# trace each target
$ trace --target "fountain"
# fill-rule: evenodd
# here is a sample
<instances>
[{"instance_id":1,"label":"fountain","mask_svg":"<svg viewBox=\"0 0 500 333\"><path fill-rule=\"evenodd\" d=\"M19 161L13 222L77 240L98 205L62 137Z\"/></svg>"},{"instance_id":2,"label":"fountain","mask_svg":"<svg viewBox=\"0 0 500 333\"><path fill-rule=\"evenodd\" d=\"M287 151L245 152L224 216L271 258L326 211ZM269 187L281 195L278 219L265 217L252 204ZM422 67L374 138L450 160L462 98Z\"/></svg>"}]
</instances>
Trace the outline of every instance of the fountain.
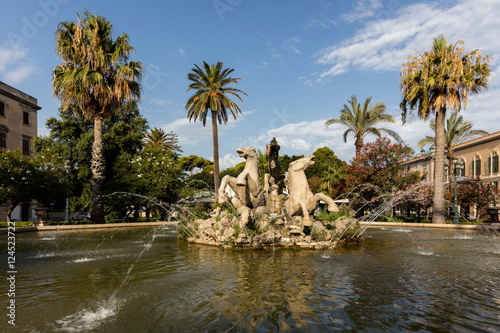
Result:
<instances>
[{"instance_id":1,"label":"fountain","mask_svg":"<svg viewBox=\"0 0 500 333\"><path fill-rule=\"evenodd\" d=\"M189 242L213 245L259 249L267 247L295 247L319 249L335 248L339 242L353 242L362 240L357 221L349 216L333 221L323 221L313 216L320 203L327 205L326 210L330 212L340 211L333 199L322 193L314 193L310 190L304 170L314 163L314 154L304 157L290 163L286 179L288 196L278 192L285 178L280 169L278 159L279 145L274 137L266 148L268 171L264 177L264 187L260 184L258 155L254 147L241 147L236 150L240 157L245 159L245 168L236 178L228 175L223 177L218 192L218 206L208 219L196 219L182 225Z\"/></svg>"},{"instance_id":2,"label":"fountain","mask_svg":"<svg viewBox=\"0 0 500 333\"><path fill-rule=\"evenodd\" d=\"M363 235L363 242L347 242L342 246L310 249L319 223L335 237L334 228L343 228L337 224L328 227L329 221L320 221L310 214L313 206L286 204L285 198L275 190L280 187L281 175L269 173L267 186L249 200L262 196L266 200L255 202L255 207L231 211L233 206L227 206L211 219L186 221L154 227L67 231L45 231L16 234L16 281L14 298L16 306L16 327L12 328L5 317L0 323L0 331L51 332L316 332L346 331L355 332L499 332L500 300L498 264L500 257L499 233L491 229L479 230L369 227L365 224L355 232ZM252 241L228 251L224 246L201 246L178 239L178 233L200 233L205 228L191 229L193 221L206 224L211 236L222 237L233 227L234 231L225 241L252 236ZM260 251L238 251L245 244ZM8 237L0 237L0 246L8 247ZM4 251L0 256L0 260L7 263L9 254ZM304 166L312 161L312 156L296 164ZM309 196L307 191L299 195L298 202ZM264 224L268 232L256 234ZM245 214L249 217L243 225L240 216ZM280 239L270 232L282 232ZM220 237L214 244L225 244ZM283 250L279 247L289 247L294 249ZM216 226L220 232L212 233Z\"/></svg>"},{"instance_id":3,"label":"fountain","mask_svg":"<svg viewBox=\"0 0 500 333\"><path fill-rule=\"evenodd\" d=\"M131 228L28 233L18 233L16 241L16 328L11 328L5 315L0 324L0 331L51 332L328 332L336 331L367 332L499 332L500 300L498 264L500 257L499 235L493 232L460 230L401 228L368 228L363 242L326 250L287 250L265 249L257 251L226 250L220 247L194 245L178 239L175 226ZM7 247L7 237L1 237L1 247ZM2 252L0 260L7 261L7 254Z\"/></svg>"}]
</instances>

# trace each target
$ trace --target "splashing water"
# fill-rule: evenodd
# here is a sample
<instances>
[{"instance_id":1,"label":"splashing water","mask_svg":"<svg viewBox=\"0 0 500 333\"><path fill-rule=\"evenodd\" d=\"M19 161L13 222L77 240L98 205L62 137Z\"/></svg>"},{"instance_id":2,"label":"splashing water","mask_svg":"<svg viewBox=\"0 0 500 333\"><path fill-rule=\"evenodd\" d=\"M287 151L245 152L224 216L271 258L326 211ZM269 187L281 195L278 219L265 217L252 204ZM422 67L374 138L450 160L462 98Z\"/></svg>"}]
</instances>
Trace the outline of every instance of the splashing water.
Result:
<instances>
[{"instance_id":1,"label":"splashing water","mask_svg":"<svg viewBox=\"0 0 500 333\"><path fill-rule=\"evenodd\" d=\"M96 310L86 308L81 310L76 313L69 315L62 319L56 321L55 330L57 331L77 333L80 332L87 332L96 328L101 325L103 321L107 320L116 315L120 308L123 302L120 301L115 298L110 298L109 300L99 304Z\"/></svg>"}]
</instances>

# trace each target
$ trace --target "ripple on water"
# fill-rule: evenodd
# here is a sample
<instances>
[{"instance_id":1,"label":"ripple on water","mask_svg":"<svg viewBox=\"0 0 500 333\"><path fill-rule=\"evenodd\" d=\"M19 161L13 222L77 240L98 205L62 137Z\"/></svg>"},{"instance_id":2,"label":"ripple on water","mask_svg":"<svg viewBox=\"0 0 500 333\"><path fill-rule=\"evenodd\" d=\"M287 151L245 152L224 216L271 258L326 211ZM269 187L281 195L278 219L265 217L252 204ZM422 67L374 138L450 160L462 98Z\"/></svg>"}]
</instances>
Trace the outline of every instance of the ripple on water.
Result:
<instances>
[{"instance_id":1,"label":"ripple on water","mask_svg":"<svg viewBox=\"0 0 500 333\"><path fill-rule=\"evenodd\" d=\"M410 229L397 228L393 230L396 232L410 233L413 231Z\"/></svg>"}]
</instances>

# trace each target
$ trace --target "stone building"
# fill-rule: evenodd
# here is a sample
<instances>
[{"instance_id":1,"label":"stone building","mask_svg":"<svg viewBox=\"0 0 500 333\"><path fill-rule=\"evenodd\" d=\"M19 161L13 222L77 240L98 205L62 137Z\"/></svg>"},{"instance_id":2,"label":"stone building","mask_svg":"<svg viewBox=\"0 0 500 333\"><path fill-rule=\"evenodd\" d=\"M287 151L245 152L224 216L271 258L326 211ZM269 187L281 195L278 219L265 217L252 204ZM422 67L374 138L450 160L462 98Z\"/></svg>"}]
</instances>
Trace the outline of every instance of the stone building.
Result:
<instances>
[{"instance_id":1,"label":"stone building","mask_svg":"<svg viewBox=\"0 0 500 333\"><path fill-rule=\"evenodd\" d=\"M34 142L37 135L37 111L41 109L37 103L37 99L0 81L0 149L14 150L21 149L24 154L34 156ZM30 202L26 202L16 208L12 214L12 218L18 221L22 220L25 221L33 219L32 207ZM0 204L0 221L6 221L6 215L5 204Z\"/></svg>"},{"instance_id":2,"label":"stone building","mask_svg":"<svg viewBox=\"0 0 500 333\"><path fill-rule=\"evenodd\" d=\"M464 167L461 169L457 170L459 179L468 178L479 178L484 182L490 183L498 189L500 178L500 167L499 163L500 145L500 131L490 133L490 134L472 139L456 145L454 154L457 159ZM404 163L404 170L419 171L425 176L423 181L428 182L434 181L434 170L435 162L433 156L433 151L422 151L414 157ZM448 168L446 165L446 180L448 183L453 175L449 175ZM476 211L471 211L471 216L473 219L476 215Z\"/></svg>"}]
</instances>

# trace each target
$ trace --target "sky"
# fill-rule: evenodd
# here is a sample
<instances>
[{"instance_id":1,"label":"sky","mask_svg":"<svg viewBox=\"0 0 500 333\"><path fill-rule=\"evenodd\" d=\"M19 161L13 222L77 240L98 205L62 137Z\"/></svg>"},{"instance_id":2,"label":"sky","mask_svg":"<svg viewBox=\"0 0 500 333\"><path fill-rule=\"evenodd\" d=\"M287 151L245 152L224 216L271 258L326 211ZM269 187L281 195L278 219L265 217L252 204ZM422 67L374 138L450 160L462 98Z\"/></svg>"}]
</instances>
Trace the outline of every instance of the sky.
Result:
<instances>
[{"instance_id":1,"label":"sky","mask_svg":"<svg viewBox=\"0 0 500 333\"><path fill-rule=\"evenodd\" d=\"M248 94L239 105L242 111L235 121L231 116L227 124L219 126L219 145L221 170L242 161L235 151L238 147L252 146L265 152L265 145L275 136L281 147L280 154L307 155L322 147L330 147L339 158L347 162L354 156L354 138L350 136L343 142L344 126L337 124L325 127L326 120L339 117L340 111L353 94L361 101L372 96L372 103L385 102L388 113L396 117L397 123L382 125L399 133L406 143L418 152L417 141L428 135L433 135L428 123L411 116L404 126L401 122L400 72L408 57L430 49L433 38L443 34L451 44L463 39L467 52L478 48L491 57L492 74L489 89L469 98L468 108L461 110L464 120L473 122L475 128L493 132L499 130L500 106L500 42L500 0L444 0L440 1L402 0L271 0L204 0L162 1L27 0L4 2L0 24L0 80L36 98L42 108L38 113L38 135L50 134L45 125L47 118L58 117L59 101L52 96L51 72L61 60L56 54L54 33L60 21L77 21L77 14L86 10L105 17L113 24L114 37L126 32L135 51L130 60L141 61L146 71L142 81L141 112L151 128L157 127L177 134L184 156L193 154L213 159L211 121L204 128L201 122L189 122L185 105L189 96L187 75L196 64L223 62L225 67L233 68L232 77L242 78L236 86ZM375 141L375 137L366 137L365 142Z\"/></svg>"}]
</instances>

